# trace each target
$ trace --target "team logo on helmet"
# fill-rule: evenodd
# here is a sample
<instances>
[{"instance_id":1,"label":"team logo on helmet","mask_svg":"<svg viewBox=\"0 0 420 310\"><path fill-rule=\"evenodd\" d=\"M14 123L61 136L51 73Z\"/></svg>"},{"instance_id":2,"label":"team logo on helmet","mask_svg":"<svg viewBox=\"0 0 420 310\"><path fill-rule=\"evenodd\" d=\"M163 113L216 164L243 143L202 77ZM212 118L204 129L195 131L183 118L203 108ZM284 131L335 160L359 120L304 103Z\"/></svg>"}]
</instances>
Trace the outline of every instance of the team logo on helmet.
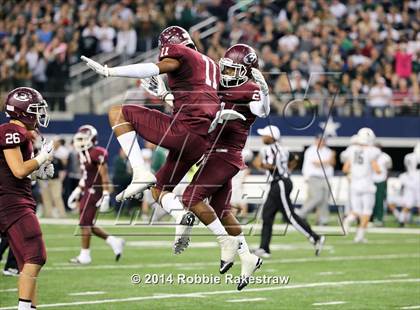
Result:
<instances>
[{"instance_id":1,"label":"team logo on helmet","mask_svg":"<svg viewBox=\"0 0 420 310\"><path fill-rule=\"evenodd\" d=\"M13 96L13 98L20 101L24 101L25 102L30 100L31 99L29 94L28 94L24 92L16 92Z\"/></svg>"},{"instance_id":2,"label":"team logo on helmet","mask_svg":"<svg viewBox=\"0 0 420 310\"><path fill-rule=\"evenodd\" d=\"M244 57L244 63L248 65L250 65L254 63L257 59L257 55L253 52L252 52L248 54Z\"/></svg>"}]
</instances>

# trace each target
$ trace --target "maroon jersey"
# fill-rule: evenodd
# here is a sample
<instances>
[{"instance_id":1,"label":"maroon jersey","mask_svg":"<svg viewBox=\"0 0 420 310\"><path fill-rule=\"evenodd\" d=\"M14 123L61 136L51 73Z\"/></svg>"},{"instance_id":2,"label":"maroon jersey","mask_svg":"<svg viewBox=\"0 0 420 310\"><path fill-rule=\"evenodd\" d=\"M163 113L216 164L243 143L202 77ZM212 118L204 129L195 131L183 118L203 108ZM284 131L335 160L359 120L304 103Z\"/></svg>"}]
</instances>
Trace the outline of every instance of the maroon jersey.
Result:
<instances>
[{"instance_id":1,"label":"maroon jersey","mask_svg":"<svg viewBox=\"0 0 420 310\"><path fill-rule=\"evenodd\" d=\"M96 193L102 193L102 179L99 173L99 166L107 162L108 156L107 150L99 146L95 146L91 148L86 152L79 153L79 157L81 165L81 170L83 174L82 179L83 177L85 192L92 188L94 189Z\"/></svg>"},{"instance_id":2,"label":"maroon jersey","mask_svg":"<svg viewBox=\"0 0 420 310\"><path fill-rule=\"evenodd\" d=\"M206 135L211 122L219 109L219 99L217 93L218 84L220 77L218 66L213 60L193 49L180 44L170 44L162 47L159 59L170 58L177 59L181 64L180 68L174 72L168 73L168 81L169 87L175 98L173 114L186 125L188 129L201 135Z\"/></svg>"},{"instance_id":3,"label":"maroon jersey","mask_svg":"<svg viewBox=\"0 0 420 310\"><path fill-rule=\"evenodd\" d=\"M225 102L225 109L232 109L240 113L246 117L246 121L239 120L229 121L219 126L218 138L213 148L213 155L216 155L235 166L241 169L245 167L242 157L242 151L245 146L251 125L255 122L256 116L249 110L249 101L256 101L260 100L259 90L260 90L259 86L252 81L249 81L238 87L225 88L220 85L219 92L220 101Z\"/></svg>"},{"instance_id":4,"label":"maroon jersey","mask_svg":"<svg viewBox=\"0 0 420 310\"><path fill-rule=\"evenodd\" d=\"M32 194L31 183L31 177L29 176L23 179L19 179L14 176L6 161L3 150L12 148L19 147L24 161L30 160L33 156L33 147L30 135L26 128L10 123L0 125L0 230L6 230L15 221L27 213L32 213L35 208L36 204Z\"/></svg>"}]
</instances>

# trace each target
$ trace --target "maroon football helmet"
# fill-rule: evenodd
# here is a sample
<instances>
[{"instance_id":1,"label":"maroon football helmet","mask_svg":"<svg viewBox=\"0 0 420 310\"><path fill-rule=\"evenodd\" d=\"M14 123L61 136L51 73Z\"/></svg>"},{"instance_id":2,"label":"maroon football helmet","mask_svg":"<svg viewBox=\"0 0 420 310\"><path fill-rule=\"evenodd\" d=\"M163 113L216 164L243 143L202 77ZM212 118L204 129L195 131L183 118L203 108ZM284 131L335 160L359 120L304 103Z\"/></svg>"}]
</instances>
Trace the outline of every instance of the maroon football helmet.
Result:
<instances>
[{"instance_id":1,"label":"maroon football helmet","mask_svg":"<svg viewBox=\"0 0 420 310\"><path fill-rule=\"evenodd\" d=\"M20 87L9 92L5 102L5 112L10 118L18 120L25 124L30 130L36 129L38 126L47 127L50 119L47 111L48 105L40 93L35 89L27 87Z\"/></svg>"},{"instance_id":2,"label":"maroon football helmet","mask_svg":"<svg viewBox=\"0 0 420 310\"><path fill-rule=\"evenodd\" d=\"M195 45L190 36L188 32L184 28L177 26L170 26L163 30L159 36L158 40L158 44L159 48L161 48L166 45L169 44L181 44L185 45L194 49L196 49Z\"/></svg>"},{"instance_id":3,"label":"maroon football helmet","mask_svg":"<svg viewBox=\"0 0 420 310\"><path fill-rule=\"evenodd\" d=\"M92 147L97 144L97 132L96 128L91 125L82 125L78 130L73 139L73 143L75 148L77 152L85 151L89 150Z\"/></svg>"},{"instance_id":4,"label":"maroon football helmet","mask_svg":"<svg viewBox=\"0 0 420 310\"><path fill-rule=\"evenodd\" d=\"M249 46L245 44L235 44L226 51L224 57L219 61L221 76L221 81L222 86L227 87L236 87L241 85L247 82L249 78L252 78L251 68L258 68L258 57L254 49Z\"/></svg>"}]
</instances>

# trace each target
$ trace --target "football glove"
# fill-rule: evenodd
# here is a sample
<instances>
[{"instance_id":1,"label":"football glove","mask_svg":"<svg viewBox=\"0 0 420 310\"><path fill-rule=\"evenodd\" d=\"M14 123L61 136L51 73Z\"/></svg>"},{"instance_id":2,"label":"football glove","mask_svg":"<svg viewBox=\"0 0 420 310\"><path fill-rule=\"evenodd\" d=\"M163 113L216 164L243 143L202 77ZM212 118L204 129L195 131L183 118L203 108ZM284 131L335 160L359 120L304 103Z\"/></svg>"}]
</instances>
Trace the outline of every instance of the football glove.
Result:
<instances>
[{"instance_id":1,"label":"football glove","mask_svg":"<svg viewBox=\"0 0 420 310\"><path fill-rule=\"evenodd\" d=\"M53 141L47 142L44 138L42 142L41 148L38 155L34 158L38 163L38 166L41 167L41 165L48 161L52 161L53 157L54 146L53 145Z\"/></svg>"},{"instance_id":2,"label":"football glove","mask_svg":"<svg viewBox=\"0 0 420 310\"><path fill-rule=\"evenodd\" d=\"M244 121L246 120L245 116L244 116L240 113L232 109L224 109L225 104L223 101L221 104L221 108L217 113L210 126L208 132L209 133L213 132L216 128L218 124L223 124L224 121L228 121L233 120L240 119Z\"/></svg>"},{"instance_id":3,"label":"football glove","mask_svg":"<svg viewBox=\"0 0 420 310\"><path fill-rule=\"evenodd\" d=\"M251 73L255 81L260 87L261 90L264 95L268 95L269 91L268 85L267 84L263 75L258 69L254 68L252 68L251 71Z\"/></svg>"},{"instance_id":4,"label":"football glove","mask_svg":"<svg viewBox=\"0 0 420 310\"><path fill-rule=\"evenodd\" d=\"M106 77L107 77L110 75L109 68L108 69L107 65L102 65L99 63L85 56L81 56L81 60L86 62L86 65L91 69L97 73Z\"/></svg>"},{"instance_id":5,"label":"football glove","mask_svg":"<svg viewBox=\"0 0 420 310\"><path fill-rule=\"evenodd\" d=\"M100 209L98 210L101 212L107 212L110 208L110 195L108 191L103 191L103 193L101 199L96 203L96 207Z\"/></svg>"},{"instance_id":6,"label":"football glove","mask_svg":"<svg viewBox=\"0 0 420 310\"><path fill-rule=\"evenodd\" d=\"M80 199L82 192L82 188L79 186L77 186L73 191L69 197L67 201L67 205L70 209L74 209L77 207L77 203Z\"/></svg>"},{"instance_id":7,"label":"football glove","mask_svg":"<svg viewBox=\"0 0 420 310\"><path fill-rule=\"evenodd\" d=\"M38 170L36 172L36 177L37 179L46 180L53 177L54 173L54 165L46 162L47 163L42 164Z\"/></svg>"},{"instance_id":8,"label":"football glove","mask_svg":"<svg viewBox=\"0 0 420 310\"><path fill-rule=\"evenodd\" d=\"M158 97L163 100L169 105L173 108L173 104L174 96L168 91L166 86L161 76L157 75L149 78L145 78L141 79L141 86L150 94L154 96Z\"/></svg>"}]
</instances>

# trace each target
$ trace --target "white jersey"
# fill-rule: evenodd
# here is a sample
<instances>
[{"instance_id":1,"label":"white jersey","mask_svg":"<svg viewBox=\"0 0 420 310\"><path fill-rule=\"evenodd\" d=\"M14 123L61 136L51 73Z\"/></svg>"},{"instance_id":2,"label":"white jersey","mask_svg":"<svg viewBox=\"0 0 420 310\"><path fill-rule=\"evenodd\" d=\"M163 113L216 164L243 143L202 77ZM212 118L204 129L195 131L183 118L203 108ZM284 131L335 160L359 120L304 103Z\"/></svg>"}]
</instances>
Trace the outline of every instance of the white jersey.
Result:
<instances>
[{"instance_id":1,"label":"white jersey","mask_svg":"<svg viewBox=\"0 0 420 310\"><path fill-rule=\"evenodd\" d=\"M374 172L372 166L372 162L378 159L381 153L381 152L378 148L371 146L367 146L355 145L348 148L348 157L347 161L350 161L350 168L351 188L359 192L375 192L375 188L373 178Z\"/></svg>"},{"instance_id":2,"label":"white jersey","mask_svg":"<svg viewBox=\"0 0 420 310\"><path fill-rule=\"evenodd\" d=\"M380 168L380 173L375 173L374 171L373 179L375 183L378 183L386 181L388 176L388 172L392 167L392 159L389 155L384 152L381 151L381 152L377 160L377 162Z\"/></svg>"},{"instance_id":3,"label":"white jersey","mask_svg":"<svg viewBox=\"0 0 420 310\"><path fill-rule=\"evenodd\" d=\"M408 173L412 173L420 169L420 160L417 158L415 152L407 154L404 158L404 164Z\"/></svg>"}]
</instances>

